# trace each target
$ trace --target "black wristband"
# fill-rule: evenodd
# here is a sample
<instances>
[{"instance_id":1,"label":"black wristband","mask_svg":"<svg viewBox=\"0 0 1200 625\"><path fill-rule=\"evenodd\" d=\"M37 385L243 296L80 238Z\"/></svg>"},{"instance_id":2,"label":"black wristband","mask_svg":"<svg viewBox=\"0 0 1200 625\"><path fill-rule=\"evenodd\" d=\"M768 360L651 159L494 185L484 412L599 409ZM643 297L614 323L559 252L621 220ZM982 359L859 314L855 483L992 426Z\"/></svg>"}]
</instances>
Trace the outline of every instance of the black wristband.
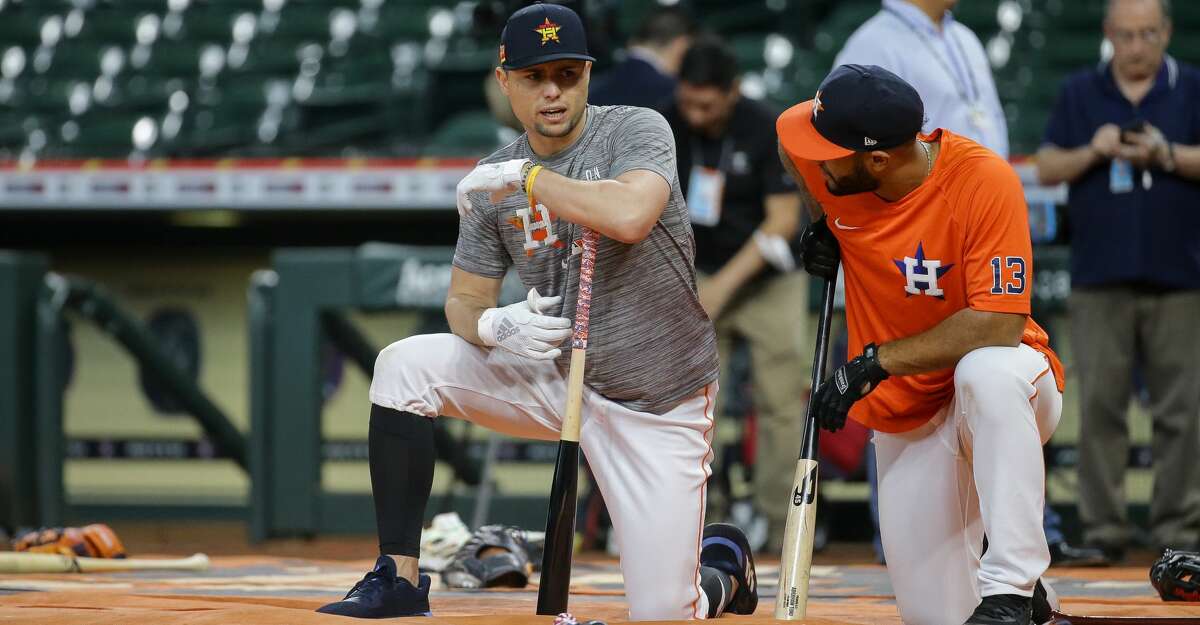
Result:
<instances>
[{"instance_id":1,"label":"black wristband","mask_svg":"<svg viewBox=\"0 0 1200 625\"><path fill-rule=\"evenodd\" d=\"M863 355L867 365L867 372L873 387L879 383L887 379L890 375L880 364L878 358L878 346L873 342L866 345L863 351Z\"/></svg>"}]
</instances>

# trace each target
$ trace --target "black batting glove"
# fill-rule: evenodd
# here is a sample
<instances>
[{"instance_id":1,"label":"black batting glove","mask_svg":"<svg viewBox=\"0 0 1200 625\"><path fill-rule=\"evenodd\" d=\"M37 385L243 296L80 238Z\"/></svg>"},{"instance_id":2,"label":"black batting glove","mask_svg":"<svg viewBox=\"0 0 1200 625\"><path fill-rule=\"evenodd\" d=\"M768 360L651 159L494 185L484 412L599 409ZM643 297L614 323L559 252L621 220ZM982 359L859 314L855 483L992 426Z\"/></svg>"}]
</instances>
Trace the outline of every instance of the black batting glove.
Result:
<instances>
[{"instance_id":1,"label":"black batting glove","mask_svg":"<svg viewBox=\"0 0 1200 625\"><path fill-rule=\"evenodd\" d=\"M807 226L802 234L800 243L802 264L807 272L814 276L832 281L836 279L840 257L840 250L838 242L828 227L825 216Z\"/></svg>"},{"instance_id":2,"label":"black batting glove","mask_svg":"<svg viewBox=\"0 0 1200 625\"><path fill-rule=\"evenodd\" d=\"M838 368L818 389L812 400L816 420L821 427L831 432L835 432L844 426L848 412L853 404L871 391L881 382L890 376L879 364L876 345L872 343L866 346L862 354Z\"/></svg>"}]
</instances>

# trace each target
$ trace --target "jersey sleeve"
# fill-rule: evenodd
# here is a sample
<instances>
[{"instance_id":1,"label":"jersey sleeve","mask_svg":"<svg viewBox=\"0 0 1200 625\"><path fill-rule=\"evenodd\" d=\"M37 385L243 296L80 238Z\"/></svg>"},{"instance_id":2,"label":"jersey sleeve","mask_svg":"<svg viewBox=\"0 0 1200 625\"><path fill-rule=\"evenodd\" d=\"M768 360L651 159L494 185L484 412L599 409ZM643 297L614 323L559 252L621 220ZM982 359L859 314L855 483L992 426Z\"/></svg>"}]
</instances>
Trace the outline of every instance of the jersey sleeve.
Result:
<instances>
[{"instance_id":1,"label":"jersey sleeve","mask_svg":"<svg viewBox=\"0 0 1200 625\"><path fill-rule=\"evenodd\" d=\"M981 167L969 177L972 187L963 194L967 209L963 260L966 279L967 303L972 310L1029 315L1033 282L1032 247L1028 223L1028 211L1022 186L1016 173L1009 164L997 157L985 159Z\"/></svg>"},{"instance_id":2,"label":"jersey sleeve","mask_svg":"<svg viewBox=\"0 0 1200 625\"><path fill-rule=\"evenodd\" d=\"M470 198L475 209L460 219L458 237L453 260L453 266L473 274L490 278L503 278L511 262L502 241L496 216L496 207L492 205L486 193L473 193Z\"/></svg>"},{"instance_id":3,"label":"jersey sleeve","mask_svg":"<svg viewBox=\"0 0 1200 625\"><path fill-rule=\"evenodd\" d=\"M614 179L627 172L635 170L648 170L658 174L671 184L678 176L674 136L664 117L656 111L639 107L628 107L625 116L611 134L613 160L609 168L609 178Z\"/></svg>"}]
</instances>

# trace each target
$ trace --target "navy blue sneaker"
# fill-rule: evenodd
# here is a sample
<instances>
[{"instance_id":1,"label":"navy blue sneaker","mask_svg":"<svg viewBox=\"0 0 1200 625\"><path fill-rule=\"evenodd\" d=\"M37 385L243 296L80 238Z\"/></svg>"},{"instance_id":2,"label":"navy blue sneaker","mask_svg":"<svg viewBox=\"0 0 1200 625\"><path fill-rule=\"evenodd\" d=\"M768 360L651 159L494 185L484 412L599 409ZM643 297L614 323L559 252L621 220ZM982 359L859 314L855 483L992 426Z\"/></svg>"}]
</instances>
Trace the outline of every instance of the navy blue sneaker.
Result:
<instances>
[{"instance_id":1,"label":"navy blue sneaker","mask_svg":"<svg viewBox=\"0 0 1200 625\"><path fill-rule=\"evenodd\" d=\"M428 575L419 575L419 584L416 588L406 579L397 577L395 563L388 555L378 557L374 570L366 574L347 594L343 600L325 605L316 612L360 618L384 618L422 616L431 616L428 599L431 581Z\"/></svg>"},{"instance_id":2,"label":"navy blue sneaker","mask_svg":"<svg viewBox=\"0 0 1200 625\"><path fill-rule=\"evenodd\" d=\"M725 612L742 615L753 615L758 603L757 583L752 551L746 536L737 526L724 523L714 523L706 526L703 533L700 561L701 565L709 567L728 573L738 582L738 588L726 607Z\"/></svg>"}]
</instances>

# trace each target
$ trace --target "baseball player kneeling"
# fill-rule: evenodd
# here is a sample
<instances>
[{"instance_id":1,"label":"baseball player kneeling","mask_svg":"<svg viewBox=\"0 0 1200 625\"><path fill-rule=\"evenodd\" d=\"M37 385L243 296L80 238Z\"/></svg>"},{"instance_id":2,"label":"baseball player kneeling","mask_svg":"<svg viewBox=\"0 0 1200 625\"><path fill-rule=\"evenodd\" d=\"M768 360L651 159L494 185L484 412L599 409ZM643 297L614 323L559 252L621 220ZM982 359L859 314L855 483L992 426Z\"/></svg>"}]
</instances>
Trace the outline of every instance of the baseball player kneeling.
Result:
<instances>
[{"instance_id":1,"label":"baseball player kneeling","mask_svg":"<svg viewBox=\"0 0 1200 625\"><path fill-rule=\"evenodd\" d=\"M745 536L733 525L703 525L718 365L713 328L696 294L692 232L679 185L672 132L661 115L646 108L586 105L591 64L579 16L560 5L536 4L513 13L502 34L496 78L527 133L484 160L458 186L461 221L446 312L452 334L414 336L391 344L379 354L370 391L369 461L381 551L376 566L342 600L320 608L324 613L377 618L429 614L429 578L418 573L420 536L434 468L432 419L440 415L461 418L513 436L558 441L569 357L559 346L571 333L580 269L578 256L585 226L602 235L595 264L580 443L609 508L618 540L631 618L642 620L705 618L725 612L752 614L758 600L752 557ZM529 292L526 300L500 308L497 303L503 277L512 266Z\"/></svg>"},{"instance_id":2,"label":"baseball player kneeling","mask_svg":"<svg viewBox=\"0 0 1200 625\"><path fill-rule=\"evenodd\" d=\"M812 399L820 425L829 431L841 428L848 416L875 430L881 532L888 569L902 619L909 625L1027 625L1032 613L1042 620L1054 600L1039 581L1050 561L1042 525L1044 474L1041 445L1051 436L1060 418L1064 372L1043 331L1029 316L1033 269L1026 205L1018 176L1005 160L972 141L942 129L921 135L925 109L916 91L896 75L876 66L842 65L824 80L814 99L792 107L777 120L781 157L808 194L815 223L802 236L803 262L810 273L833 281L840 260L844 270L850 361L833 372Z\"/></svg>"}]
</instances>

